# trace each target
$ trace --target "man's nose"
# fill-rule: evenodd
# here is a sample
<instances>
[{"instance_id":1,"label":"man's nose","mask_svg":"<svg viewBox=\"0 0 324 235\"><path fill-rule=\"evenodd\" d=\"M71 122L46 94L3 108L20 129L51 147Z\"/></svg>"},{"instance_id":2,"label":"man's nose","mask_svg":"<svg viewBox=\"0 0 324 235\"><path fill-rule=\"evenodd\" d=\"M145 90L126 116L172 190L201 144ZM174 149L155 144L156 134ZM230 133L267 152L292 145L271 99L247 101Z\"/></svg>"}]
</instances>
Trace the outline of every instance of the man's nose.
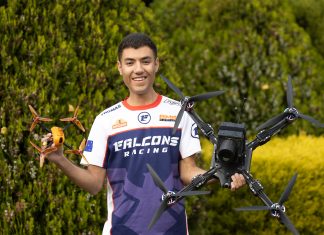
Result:
<instances>
[{"instance_id":1,"label":"man's nose","mask_svg":"<svg viewBox=\"0 0 324 235\"><path fill-rule=\"evenodd\" d=\"M134 71L137 75L138 74L145 72L144 71L142 64L139 62L138 62L135 64Z\"/></svg>"}]
</instances>

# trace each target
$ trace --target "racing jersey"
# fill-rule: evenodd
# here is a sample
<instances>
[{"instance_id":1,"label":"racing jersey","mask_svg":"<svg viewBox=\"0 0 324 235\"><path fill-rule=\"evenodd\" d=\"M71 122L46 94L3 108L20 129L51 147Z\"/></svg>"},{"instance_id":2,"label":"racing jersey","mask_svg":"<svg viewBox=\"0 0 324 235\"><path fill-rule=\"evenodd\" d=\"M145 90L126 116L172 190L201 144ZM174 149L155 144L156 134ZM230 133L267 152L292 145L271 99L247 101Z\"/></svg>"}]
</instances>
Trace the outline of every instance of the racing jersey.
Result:
<instances>
[{"instance_id":1,"label":"racing jersey","mask_svg":"<svg viewBox=\"0 0 324 235\"><path fill-rule=\"evenodd\" d=\"M154 169L168 190L176 192L182 189L183 185L179 177L179 161L196 153L201 150L198 134L197 126L185 111L175 135L172 133L176 118L181 106L179 102L164 96L158 95L157 99L151 104L143 106L130 106L126 100L120 102L101 112L96 118L90 131L85 149L83 153L90 164L107 169L107 202L108 216L104 227L103 234L121 234L125 235L146 234L187 234L187 222L183 200L172 205L164 212L153 227L149 231L148 226L154 214L161 204L161 197L163 193L155 184L147 168L147 163ZM81 160L81 164L86 164L85 160Z\"/></svg>"}]
</instances>

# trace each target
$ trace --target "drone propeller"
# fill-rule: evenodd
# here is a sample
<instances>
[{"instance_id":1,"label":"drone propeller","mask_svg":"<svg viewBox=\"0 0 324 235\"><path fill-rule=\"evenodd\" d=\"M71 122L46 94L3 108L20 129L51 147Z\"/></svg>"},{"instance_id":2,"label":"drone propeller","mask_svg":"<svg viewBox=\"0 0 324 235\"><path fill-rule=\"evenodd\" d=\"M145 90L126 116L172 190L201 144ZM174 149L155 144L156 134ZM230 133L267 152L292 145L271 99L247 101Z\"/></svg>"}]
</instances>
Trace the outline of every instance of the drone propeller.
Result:
<instances>
[{"instance_id":1,"label":"drone propeller","mask_svg":"<svg viewBox=\"0 0 324 235\"><path fill-rule=\"evenodd\" d=\"M283 204L286 200L287 201L295 183L297 177L297 173L296 173L289 182L287 186L281 196L278 202L273 204L270 206L253 206L247 207L235 208L236 211L257 211L266 210L271 211L271 215L278 218L293 234L300 234L286 215L285 212L285 208Z\"/></svg>"},{"instance_id":2,"label":"drone propeller","mask_svg":"<svg viewBox=\"0 0 324 235\"><path fill-rule=\"evenodd\" d=\"M176 193L168 190L161 179L151 166L147 163L147 167L152 177L155 184L162 190L164 194L162 196L162 202L160 206L156 212L155 213L149 225L148 224L148 229L152 229L151 228L156 222L160 217L161 215L167 208L169 206L176 202L175 199L178 197L186 196L201 195L205 195L210 193L210 191L192 191L178 192Z\"/></svg>"},{"instance_id":3,"label":"drone propeller","mask_svg":"<svg viewBox=\"0 0 324 235\"><path fill-rule=\"evenodd\" d=\"M77 106L74 113L73 117L68 118L64 118L60 119L60 121L67 122L71 122L75 124L78 128L84 132L85 132L85 129L81 123L77 118L79 107L80 106Z\"/></svg>"},{"instance_id":4,"label":"drone propeller","mask_svg":"<svg viewBox=\"0 0 324 235\"><path fill-rule=\"evenodd\" d=\"M48 154L57 150L57 147L53 146L47 147L43 149L38 146L31 141L30 140L30 144L39 152L40 152L40 166L42 169L45 159L46 155L48 155Z\"/></svg>"},{"instance_id":5,"label":"drone propeller","mask_svg":"<svg viewBox=\"0 0 324 235\"><path fill-rule=\"evenodd\" d=\"M75 154L80 155L89 165L89 163L86 158L83 154L83 151L85 147L86 141L86 139L83 139L79 147L79 149L75 150L65 150L65 153L70 154Z\"/></svg>"},{"instance_id":6,"label":"drone propeller","mask_svg":"<svg viewBox=\"0 0 324 235\"><path fill-rule=\"evenodd\" d=\"M49 122L53 120L49 118L40 117L33 107L30 105L28 105L29 108L32 114L33 118L33 122L30 128L30 132L32 132L34 128L35 128L38 123L43 122Z\"/></svg>"},{"instance_id":7,"label":"drone propeller","mask_svg":"<svg viewBox=\"0 0 324 235\"><path fill-rule=\"evenodd\" d=\"M301 113L294 107L293 106L293 90L291 77L289 76L288 78L286 95L287 97L287 103L288 107L286 108L284 112L272 118L264 123L258 127L257 128L258 132L260 130L266 129L278 123L288 117L292 120L296 119L297 118L301 118L310 122L319 127L324 127L324 124L321 123L317 120L307 115Z\"/></svg>"},{"instance_id":8,"label":"drone propeller","mask_svg":"<svg viewBox=\"0 0 324 235\"><path fill-rule=\"evenodd\" d=\"M214 97L218 96L224 93L224 91L218 91L208 92L203 94L197 95L191 97L187 96L184 96L183 94L172 82L162 75L160 75L161 77L168 85L181 99L180 101L182 106L177 116L173 130L173 135L176 131L176 130L178 127L183 115L184 111L190 111L193 107L194 102L201 101Z\"/></svg>"}]
</instances>

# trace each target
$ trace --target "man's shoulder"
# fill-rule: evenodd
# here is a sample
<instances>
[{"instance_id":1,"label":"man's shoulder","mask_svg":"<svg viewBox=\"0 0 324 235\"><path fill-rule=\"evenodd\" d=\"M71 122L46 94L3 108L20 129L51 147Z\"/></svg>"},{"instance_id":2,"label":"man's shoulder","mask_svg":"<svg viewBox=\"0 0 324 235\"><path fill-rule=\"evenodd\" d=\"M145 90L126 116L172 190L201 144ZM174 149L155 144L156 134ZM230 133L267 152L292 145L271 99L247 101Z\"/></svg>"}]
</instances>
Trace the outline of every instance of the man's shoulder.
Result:
<instances>
[{"instance_id":1,"label":"man's shoulder","mask_svg":"<svg viewBox=\"0 0 324 235\"><path fill-rule=\"evenodd\" d=\"M162 103L169 106L176 106L180 107L181 105L182 104L178 101L168 97L164 96L162 96L163 98L162 97L162 102L160 103Z\"/></svg>"},{"instance_id":2,"label":"man's shoulder","mask_svg":"<svg viewBox=\"0 0 324 235\"><path fill-rule=\"evenodd\" d=\"M98 117L105 116L111 114L112 114L116 111L121 109L122 107L122 102L119 102L107 108L101 112L98 116Z\"/></svg>"}]
</instances>

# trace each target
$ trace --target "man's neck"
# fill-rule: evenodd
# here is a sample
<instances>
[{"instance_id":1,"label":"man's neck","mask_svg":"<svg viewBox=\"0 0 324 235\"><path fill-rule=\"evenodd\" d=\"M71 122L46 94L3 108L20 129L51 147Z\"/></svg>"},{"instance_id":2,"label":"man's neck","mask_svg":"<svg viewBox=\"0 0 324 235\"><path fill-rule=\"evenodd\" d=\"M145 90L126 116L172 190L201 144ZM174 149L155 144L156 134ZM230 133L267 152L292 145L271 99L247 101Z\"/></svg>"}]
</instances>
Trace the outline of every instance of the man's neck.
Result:
<instances>
[{"instance_id":1,"label":"man's neck","mask_svg":"<svg viewBox=\"0 0 324 235\"><path fill-rule=\"evenodd\" d=\"M158 94L154 91L153 93L142 95L130 95L126 101L129 105L134 106L142 106L151 104L155 102L158 96Z\"/></svg>"}]
</instances>

